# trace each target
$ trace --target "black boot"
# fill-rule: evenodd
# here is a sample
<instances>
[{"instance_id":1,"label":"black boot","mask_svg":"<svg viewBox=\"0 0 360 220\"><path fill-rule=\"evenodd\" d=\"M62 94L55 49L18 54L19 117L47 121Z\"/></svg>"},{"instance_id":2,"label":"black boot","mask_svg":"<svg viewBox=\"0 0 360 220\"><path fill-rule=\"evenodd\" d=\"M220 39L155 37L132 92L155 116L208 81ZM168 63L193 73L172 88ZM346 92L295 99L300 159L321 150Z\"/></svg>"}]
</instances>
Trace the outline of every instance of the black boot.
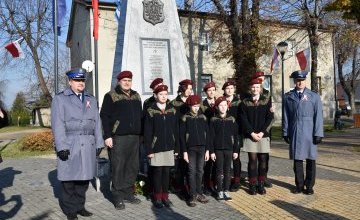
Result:
<instances>
[{"instance_id":1,"label":"black boot","mask_svg":"<svg viewBox=\"0 0 360 220\"><path fill-rule=\"evenodd\" d=\"M296 186L296 188L292 190L292 193L295 194L299 194L304 192L304 187L302 186Z\"/></svg>"},{"instance_id":2,"label":"black boot","mask_svg":"<svg viewBox=\"0 0 360 220\"><path fill-rule=\"evenodd\" d=\"M250 182L249 189L249 194L252 195L256 195L257 194L257 190L256 185L255 183L251 184Z\"/></svg>"},{"instance_id":3,"label":"black boot","mask_svg":"<svg viewBox=\"0 0 360 220\"><path fill-rule=\"evenodd\" d=\"M258 186L258 188L257 189L259 194L262 195L266 194L266 191L264 185L264 181L259 181Z\"/></svg>"}]
</instances>

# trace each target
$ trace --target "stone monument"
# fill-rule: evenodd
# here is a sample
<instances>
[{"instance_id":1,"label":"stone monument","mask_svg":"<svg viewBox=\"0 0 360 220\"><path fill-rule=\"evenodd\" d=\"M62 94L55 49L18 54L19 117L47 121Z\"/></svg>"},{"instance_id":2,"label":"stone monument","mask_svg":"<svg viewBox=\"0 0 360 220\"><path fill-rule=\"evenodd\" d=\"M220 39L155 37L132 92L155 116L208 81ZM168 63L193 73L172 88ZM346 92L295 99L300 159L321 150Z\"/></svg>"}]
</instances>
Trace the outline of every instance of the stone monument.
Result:
<instances>
[{"instance_id":1,"label":"stone monument","mask_svg":"<svg viewBox=\"0 0 360 220\"><path fill-rule=\"evenodd\" d=\"M112 78L112 87L117 83L116 76L121 70L129 70L133 72L133 89L137 91L143 96L143 100L153 93L149 87L152 80L158 77L163 78L165 84L169 86L169 91L170 99L174 98L177 94L178 82L186 78L190 78L190 73L181 29L175 0L123 0L121 3L120 17L118 29Z\"/></svg>"}]
</instances>

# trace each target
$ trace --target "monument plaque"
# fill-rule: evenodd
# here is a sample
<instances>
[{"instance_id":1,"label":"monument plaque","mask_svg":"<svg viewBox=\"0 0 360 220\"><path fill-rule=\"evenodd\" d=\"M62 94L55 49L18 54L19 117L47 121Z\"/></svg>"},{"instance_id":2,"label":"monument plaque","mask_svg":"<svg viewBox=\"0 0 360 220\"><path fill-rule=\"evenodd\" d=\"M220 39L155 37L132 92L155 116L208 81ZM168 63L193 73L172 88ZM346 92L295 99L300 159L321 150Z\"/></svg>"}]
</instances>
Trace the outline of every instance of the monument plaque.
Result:
<instances>
[{"instance_id":1,"label":"monument plaque","mask_svg":"<svg viewBox=\"0 0 360 220\"><path fill-rule=\"evenodd\" d=\"M144 38L140 38L142 72L142 94L147 95L152 94L152 90L148 87L154 79L159 77L164 79L164 84L170 86L168 90L170 95L173 93L172 82L171 60L170 47L170 40L168 39Z\"/></svg>"}]
</instances>

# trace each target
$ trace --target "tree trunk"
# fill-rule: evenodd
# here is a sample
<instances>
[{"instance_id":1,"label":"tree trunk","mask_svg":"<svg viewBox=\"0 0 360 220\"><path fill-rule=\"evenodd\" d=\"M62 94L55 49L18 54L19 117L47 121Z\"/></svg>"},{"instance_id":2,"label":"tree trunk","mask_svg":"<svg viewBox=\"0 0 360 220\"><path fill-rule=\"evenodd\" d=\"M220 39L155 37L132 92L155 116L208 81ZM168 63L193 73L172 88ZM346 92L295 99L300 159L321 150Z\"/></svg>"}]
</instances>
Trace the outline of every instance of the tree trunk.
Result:
<instances>
[{"instance_id":1,"label":"tree trunk","mask_svg":"<svg viewBox=\"0 0 360 220\"><path fill-rule=\"evenodd\" d=\"M338 71L338 75L340 82L341 85L344 91L348 97L349 103L351 107L352 110L351 113L355 110L355 101L354 103L355 98L354 96L355 92L351 87L349 81L348 84L345 80L343 73L343 68L344 62L341 56L341 53L338 53L337 56Z\"/></svg>"},{"instance_id":2,"label":"tree trunk","mask_svg":"<svg viewBox=\"0 0 360 220\"><path fill-rule=\"evenodd\" d=\"M311 90L318 92L319 88L322 85L318 85L317 75L318 65L318 54L319 38L317 34L313 34L309 33L310 42L311 54Z\"/></svg>"}]
</instances>

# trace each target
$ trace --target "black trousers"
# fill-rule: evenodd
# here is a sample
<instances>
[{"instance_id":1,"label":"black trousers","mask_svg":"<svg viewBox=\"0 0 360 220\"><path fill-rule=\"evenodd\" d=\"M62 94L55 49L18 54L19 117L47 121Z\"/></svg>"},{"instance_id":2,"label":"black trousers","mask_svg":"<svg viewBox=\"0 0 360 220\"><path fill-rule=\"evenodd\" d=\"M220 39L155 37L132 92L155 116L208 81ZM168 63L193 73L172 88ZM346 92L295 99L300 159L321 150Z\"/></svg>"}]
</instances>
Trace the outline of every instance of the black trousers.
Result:
<instances>
[{"instance_id":1,"label":"black trousers","mask_svg":"<svg viewBox=\"0 0 360 220\"><path fill-rule=\"evenodd\" d=\"M170 178L170 166L151 166L153 178L152 176L153 183L154 195L161 193L168 193L169 184Z\"/></svg>"},{"instance_id":2,"label":"black trousers","mask_svg":"<svg viewBox=\"0 0 360 220\"><path fill-rule=\"evenodd\" d=\"M241 171L241 167L240 154L240 150L239 150L237 159L233 160L233 171L234 179L234 183L240 183ZM242 148L243 139L242 135L240 135L238 136L240 145Z\"/></svg>"},{"instance_id":3,"label":"black trousers","mask_svg":"<svg viewBox=\"0 0 360 220\"><path fill-rule=\"evenodd\" d=\"M139 135L126 135L124 136L113 136L113 148L110 149L109 154L111 165L112 194L114 203L117 203L121 201L125 198L132 196L133 192L133 187L136 180L139 169Z\"/></svg>"},{"instance_id":4,"label":"black trousers","mask_svg":"<svg viewBox=\"0 0 360 220\"><path fill-rule=\"evenodd\" d=\"M304 174L303 161L301 160L294 160L294 167L295 179L295 183L298 188L301 188L305 186L310 189L313 188L314 184L315 184L316 168L316 161L314 160L306 159L306 177L304 182Z\"/></svg>"},{"instance_id":5,"label":"black trousers","mask_svg":"<svg viewBox=\"0 0 360 220\"><path fill-rule=\"evenodd\" d=\"M215 162L213 160L209 159L209 160L205 162L204 172L203 179L204 183L204 187L208 189L211 189L211 187L214 187L216 180L216 173ZM211 184L212 183L214 184Z\"/></svg>"},{"instance_id":6,"label":"black trousers","mask_svg":"<svg viewBox=\"0 0 360 220\"><path fill-rule=\"evenodd\" d=\"M216 169L217 189L218 192L222 191L226 191L229 190L230 182L230 173L232 157L233 152L230 150L215 150L216 159L215 161Z\"/></svg>"},{"instance_id":7,"label":"black trousers","mask_svg":"<svg viewBox=\"0 0 360 220\"><path fill-rule=\"evenodd\" d=\"M65 215L74 214L81 210L85 208L86 192L89 186L89 180L85 180L87 181L61 181L60 197L59 201L61 209Z\"/></svg>"},{"instance_id":8,"label":"black trousers","mask_svg":"<svg viewBox=\"0 0 360 220\"><path fill-rule=\"evenodd\" d=\"M205 148L205 146L197 146L192 148L191 148L187 151L189 160L188 169L189 180L190 188L190 196L194 196L197 194L202 194L202 181L204 164Z\"/></svg>"}]
</instances>

